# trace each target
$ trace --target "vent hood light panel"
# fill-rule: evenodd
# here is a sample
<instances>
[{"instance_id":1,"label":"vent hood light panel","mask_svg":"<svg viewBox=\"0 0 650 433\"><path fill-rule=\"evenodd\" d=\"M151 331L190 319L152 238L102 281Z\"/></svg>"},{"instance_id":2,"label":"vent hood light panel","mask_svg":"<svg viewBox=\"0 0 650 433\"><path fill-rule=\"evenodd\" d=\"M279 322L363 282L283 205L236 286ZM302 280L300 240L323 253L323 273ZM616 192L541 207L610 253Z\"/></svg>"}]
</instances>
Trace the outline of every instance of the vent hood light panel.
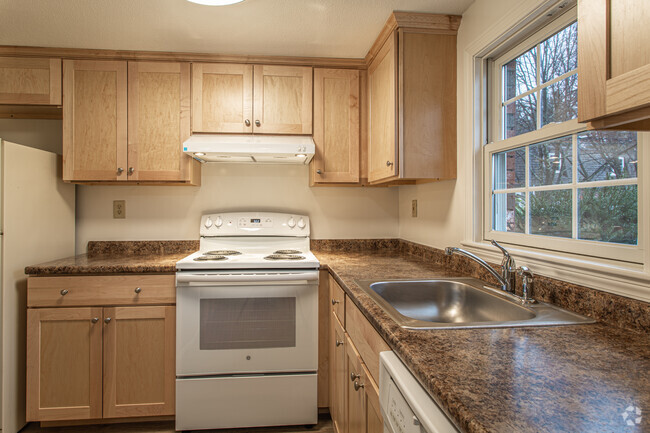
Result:
<instances>
[{"instance_id":1,"label":"vent hood light panel","mask_svg":"<svg viewBox=\"0 0 650 433\"><path fill-rule=\"evenodd\" d=\"M273 164L293 164L302 165L310 163L315 151L315 145L311 136L284 136L250 135L216 134L195 134L183 143L183 151L201 162L217 162Z\"/></svg>"}]
</instances>

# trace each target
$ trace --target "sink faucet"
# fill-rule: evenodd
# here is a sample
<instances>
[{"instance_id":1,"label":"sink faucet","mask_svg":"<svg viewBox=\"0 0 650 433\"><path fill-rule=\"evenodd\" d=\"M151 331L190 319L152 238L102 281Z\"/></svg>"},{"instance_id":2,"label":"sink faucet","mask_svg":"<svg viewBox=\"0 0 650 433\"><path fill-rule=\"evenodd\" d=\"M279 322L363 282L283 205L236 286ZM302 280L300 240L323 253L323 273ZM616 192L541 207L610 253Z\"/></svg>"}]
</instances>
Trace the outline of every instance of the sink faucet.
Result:
<instances>
[{"instance_id":1,"label":"sink faucet","mask_svg":"<svg viewBox=\"0 0 650 433\"><path fill-rule=\"evenodd\" d=\"M502 251L503 255L502 265L502 273L500 274L486 262L477 256L465 250L454 247L447 247L445 250L445 254L449 256L455 253L460 254L469 258L481 265L484 268L499 281L502 290L514 294L516 281L516 268L514 260L507 251L494 240L490 242Z\"/></svg>"}]
</instances>

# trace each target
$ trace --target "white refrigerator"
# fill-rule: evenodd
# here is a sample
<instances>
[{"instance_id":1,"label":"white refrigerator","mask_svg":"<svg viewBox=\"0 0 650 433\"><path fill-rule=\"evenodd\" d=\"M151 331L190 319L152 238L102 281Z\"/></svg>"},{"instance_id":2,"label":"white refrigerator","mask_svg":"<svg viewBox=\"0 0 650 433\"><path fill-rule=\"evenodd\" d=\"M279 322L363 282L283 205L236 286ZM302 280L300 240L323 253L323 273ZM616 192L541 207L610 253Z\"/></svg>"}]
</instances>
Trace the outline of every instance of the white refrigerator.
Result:
<instances>
[{"instance_id":1,"label":"white refrigerator","mask_svg":"<svg viewBox=\"0 0 650 433\"><path fill-rule=\"evenodd\" d=\"M0 250L1 307L0 311L1 341L1 421L2 433L15 433L25 425L26 315L26 297L27 277L24 273L25 266L74 255L75 235L75 186L62 182L61 167L61 158L53 153L0 140L0 189L1 193L0 228L2 246Z\"/></svg>"}]
</instances>

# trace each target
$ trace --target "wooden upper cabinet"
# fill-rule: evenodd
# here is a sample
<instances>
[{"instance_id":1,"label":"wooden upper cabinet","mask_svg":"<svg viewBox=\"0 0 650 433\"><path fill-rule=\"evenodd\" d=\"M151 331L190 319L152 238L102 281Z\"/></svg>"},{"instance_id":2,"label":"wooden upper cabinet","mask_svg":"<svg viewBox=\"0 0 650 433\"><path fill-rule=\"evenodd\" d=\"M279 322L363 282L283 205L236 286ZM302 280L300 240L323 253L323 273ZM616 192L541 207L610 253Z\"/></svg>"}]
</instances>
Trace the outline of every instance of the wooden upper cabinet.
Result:
<instances>
[{"instance_id":1,"label":"wooden upper cabinet","mask_svg":"<svg viewBox=\"0 0 650 433\"><path fill-rule=\"evenodd\" d=\"M193 63L192 68L192 131L197 132L232 133L249 133L253 131L253 77L253 66L240 64L209 64Z\"/></svg>"},{"instance_id":2,"label":"wooden upper cabinet","mask_svg":"<svg viewBox=\"0 0 650 433\"><path fill-rule=\"evenodd\" d=\"M27 314L27 417L27 421L51 421L102 418L102 308L49 308L47 309L28 309Z\"/></svg>"},{"instance_id":3,"label":"wooden upper cabinet","mask_svg":"<svg viewBox=\"0 0 650 433\"><path fill-rule=\"evenodd\" d=\"M368 71L370 118L368 149L368 179L370 183L430 181L456 178L456 33L461 17L442 15L395 13L386 26L393 31L384 31L367 57L371 59Z\"/></svg>"},{"instance_id":4,"label":"wooden upper cabinet","mask_svg":"<svg viewBox=\"0 0 650 433\"><path fill-rule=\"evenodd\" d=\"M67 181L127 181L127 63L122 61L63 60L63 179Z\"/></svg>"},{"instance_id":5,"label":"wooden upper cabinet","mask_svg":"<svg viewBox=\"0 0 650 433\"><path fill-rule=\"evenodd\" d=\"M282 134L312 134L312 67L273 66L265 65L254 65L254 132L259 133Z\"/></svg>"},{"instance_id":6,"label":"wooden upper cabinet","mask_svg":"<svg viewBox=\"0 0 650 433\"><path fill-rule=\"evenodd\" d=\"M182 144L190 135L190 63L129 62L128 67L128 162L127 179L133 181L192 181L198 163L182 152Z\"/></svg>"},{"instance_id":7,"label":"wooden upper cabinet","mask_svg":"<svg viewBox=\"0 0 650 433\"><path fill-rule=\"evenodd\" d=\"M626 125L631 129L650 130L650 68L650 12L646 0L578 0L578 74L579 78L578 97L578 121L583 122L593 121L592 127L626 129Z\"/></svg>"},{"instance_id":8,"label":"wooden upper cabinet","mask_svg":"<svg viewBox=\"0 0 650 433\"><path fill-rule=\"evenodd\" d=\"M175 395L175 308L171 306L143 306L141 307L124 307L104 308L104 373L103 396L103 418L174 415Z\"/></svg>"},{"instance_id":9,"label":"wooden upper cabinet","mask_svg":"<svg viewBox=\"0 0 650 433\"><path fill-rule=\"evenodd\" d=\"M359 161L360 145L359 122L360 118L359 89L359 70L314 69L314 113L313 136L316 148L315 155L311 165L311 173L312 184L325 183L354 183L359 182Z\"/></svg>"},{"instance_id":10,"label":"wooden upper cabinet","mask_svg":"<svg viewBox=\"0 0 650 433\"><path fill-rule=\"evenodd\" d=\"M0 57L0 104L33 105L61 105L61 59L37 58L22 58Z\"/></svg>"}]
</instances>

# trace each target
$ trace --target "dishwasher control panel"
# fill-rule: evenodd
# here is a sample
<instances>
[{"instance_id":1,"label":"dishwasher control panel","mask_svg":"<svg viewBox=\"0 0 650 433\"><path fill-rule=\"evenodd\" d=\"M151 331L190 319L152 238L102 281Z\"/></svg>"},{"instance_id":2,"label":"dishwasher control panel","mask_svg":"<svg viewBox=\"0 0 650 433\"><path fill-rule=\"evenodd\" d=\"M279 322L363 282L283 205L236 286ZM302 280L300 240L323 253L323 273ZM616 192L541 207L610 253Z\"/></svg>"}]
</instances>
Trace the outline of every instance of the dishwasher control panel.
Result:
<instances>
[{"instance_id":1,"label":"dishwasher control panel","mask_svg":"<svg viewBox=\"0 0 650 433\"><path fill-rule=\"evenodd\" d=\"M394 433L420 433L420 423L418 419L395 384L392 379L388 384L388 421Z\"/></svg>"}]
</instances>

